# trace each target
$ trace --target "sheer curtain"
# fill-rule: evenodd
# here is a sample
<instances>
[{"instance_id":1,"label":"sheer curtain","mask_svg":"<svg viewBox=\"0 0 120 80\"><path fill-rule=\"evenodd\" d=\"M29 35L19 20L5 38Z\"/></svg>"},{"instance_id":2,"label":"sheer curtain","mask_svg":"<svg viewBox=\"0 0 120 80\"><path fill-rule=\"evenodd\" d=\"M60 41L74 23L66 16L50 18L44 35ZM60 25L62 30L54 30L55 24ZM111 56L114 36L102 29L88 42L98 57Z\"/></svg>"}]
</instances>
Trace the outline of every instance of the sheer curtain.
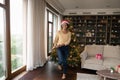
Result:
<instances>
[{"instance_id":1,"label":"sheer curtain","mask_svg":"<svg viewBox=\"0 0 120 80\"><path fill-rule=\"evenodd\" d=\"M26 0L27 4L27 43L26 41L27 45L27 63L26 61L27 65L27 71L30 70L32 70L36 68L44 65L46 61L45 52L45 44L44 40L45 42L44 38L45 40L44 35L44 30L45 26L44 28L45 24L44 26L45 20L45 1L43 0Z\"/></svg>"}]
</instances>

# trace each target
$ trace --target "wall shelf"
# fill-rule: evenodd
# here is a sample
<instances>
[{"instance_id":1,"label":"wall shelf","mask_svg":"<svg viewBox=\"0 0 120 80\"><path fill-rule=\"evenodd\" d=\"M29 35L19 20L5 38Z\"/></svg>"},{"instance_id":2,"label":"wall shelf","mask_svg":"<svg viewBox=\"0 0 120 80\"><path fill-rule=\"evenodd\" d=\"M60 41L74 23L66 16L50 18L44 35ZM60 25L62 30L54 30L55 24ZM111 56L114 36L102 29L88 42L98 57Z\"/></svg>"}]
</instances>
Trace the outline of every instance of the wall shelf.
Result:
<instances>
[{"instance_id":1,"label":"wall shelf","mask_svg":"<svg viewBox=\"0 0 120 80\"><path fill-rule=\"evenodd\" d=\"M76 35L77 39L77 41L76 42L81 44L82 45L92 44L105 45L107 44L112 45L120 45L120 15L86 15L80 16L66 15L68 16L63 16L63 19L66 19L71 21L72 23L73 28L74 26L74 30L73 30Z\"/></svg>"}]
</instances>

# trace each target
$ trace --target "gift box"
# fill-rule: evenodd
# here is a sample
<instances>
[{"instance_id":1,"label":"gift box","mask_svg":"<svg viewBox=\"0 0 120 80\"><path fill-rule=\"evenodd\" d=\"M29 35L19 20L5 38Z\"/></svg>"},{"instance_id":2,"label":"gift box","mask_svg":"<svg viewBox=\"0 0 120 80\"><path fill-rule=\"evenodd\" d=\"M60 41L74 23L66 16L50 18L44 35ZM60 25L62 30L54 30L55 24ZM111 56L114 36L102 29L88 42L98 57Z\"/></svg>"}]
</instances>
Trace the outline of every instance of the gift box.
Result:
<instances>
[{"instance_id":1,"label":"gift box","mask_svg":"<svg viewBox=\"0 0 120 80\"><path fill-rule=\"evenodd\" d=\"M119 74L120 72L120 66L119 64L116 68L116 70Z\"/></svg>"},{"instance_id":2,"label":"gift box","mask_svg":"<svg viewBox=\"0 0 120 80\"><path fill-rule=\"evenodd\" d=\"M102 54L96 54L96 59L101 60L102 58Z\"/></svg>"}]
</instances>

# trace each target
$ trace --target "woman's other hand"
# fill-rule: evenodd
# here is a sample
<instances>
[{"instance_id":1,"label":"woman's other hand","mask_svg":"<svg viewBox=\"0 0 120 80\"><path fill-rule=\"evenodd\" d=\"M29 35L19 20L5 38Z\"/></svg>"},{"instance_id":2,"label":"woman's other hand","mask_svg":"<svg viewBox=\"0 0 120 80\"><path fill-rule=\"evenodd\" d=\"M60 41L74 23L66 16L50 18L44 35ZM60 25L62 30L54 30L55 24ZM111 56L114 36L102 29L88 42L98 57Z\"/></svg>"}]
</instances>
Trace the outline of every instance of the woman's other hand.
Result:
<instances>
[{"instance_id":1,"label":"woman's other hand","mask_svg":"<svg viewBox=\"0 0 120 80\"><path fill-rule=\"evenodd\" d=\"M52 48L52 50L56 48L54 45Z\"/></svg>"},{"instance_id":2,"label":"woman's other hand","mask_svg":"<svg viewBox=\"0 0 120 80\"><path fill-rule=\"evenodd\" d=\"M64 46L66 44L60 44L55 47L58 48Z\"/></svg>"}]
</instances>

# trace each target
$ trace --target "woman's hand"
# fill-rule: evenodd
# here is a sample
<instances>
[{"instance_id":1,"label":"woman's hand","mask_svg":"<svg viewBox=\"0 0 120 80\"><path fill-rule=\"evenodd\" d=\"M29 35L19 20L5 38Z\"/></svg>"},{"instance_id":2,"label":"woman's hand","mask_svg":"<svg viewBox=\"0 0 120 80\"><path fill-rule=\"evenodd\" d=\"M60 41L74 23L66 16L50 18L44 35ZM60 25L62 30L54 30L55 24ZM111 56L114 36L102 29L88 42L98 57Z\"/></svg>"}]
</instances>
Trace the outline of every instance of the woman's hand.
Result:
<instances>
[{"instance_id":1,"label":"woman's hand","mask_svg":"<svg viewBox=\"0 0 120 80\"><path fill-rule=\"evenodd\" d=\"M52 49L58 48L66 45L64 44L58 44L60 45L53 46Z\"/></svg>"},{"instance_id":2,"label":"woman's hand","mask_svg":"<svg viewBox=\"0 0 120 80\"><path fill-rule=\"evenodd\" d=\"M56 48L54 45L52 48L52 50Z\"/></svg>"},{"instance_id":3,"label":"woman's hand","mask_svg":"<svg viewBox=\"0 0 120 80\"><path fill-rule=\"evenodd\" d=\"M64 44L60 44L56 46L56 48L61 47L66 45Z\"/></svg>"},{"instance_id":4,"label":"woman's hand","mask_svg":"<svg viewBox=\"0 0 120 80\"><path fill-rule=\"evenodd\" d=\"M61 44L61 46L65 46L65 44Z\"/></svg>"}]
</instances>

